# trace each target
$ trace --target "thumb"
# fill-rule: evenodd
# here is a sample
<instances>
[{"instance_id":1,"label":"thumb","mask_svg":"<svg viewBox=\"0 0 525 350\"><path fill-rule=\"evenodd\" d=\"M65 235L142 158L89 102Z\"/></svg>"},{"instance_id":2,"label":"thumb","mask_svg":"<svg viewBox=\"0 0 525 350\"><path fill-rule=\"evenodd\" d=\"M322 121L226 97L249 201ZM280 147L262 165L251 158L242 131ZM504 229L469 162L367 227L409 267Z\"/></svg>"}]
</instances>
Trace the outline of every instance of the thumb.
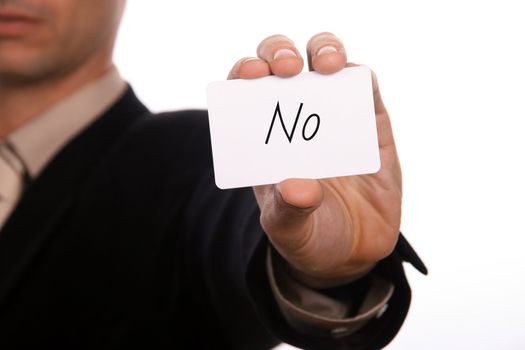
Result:
<instances>
[{"instance_id":1,"label":"thumb","mask_svg":"<svg viewBox=\"0 0 525 350\"><path fill-rule=\"evenodd\" d=\"M305 179L288 179L276 185L257 187L254 189L261 211L261 223L270 240L280 253L286 257L291 254L294 255L308 246L312 238L313 226L312 213L321 205L323 198L323 192L321 184L318 180Z\"/></svg>"}]
</instances>

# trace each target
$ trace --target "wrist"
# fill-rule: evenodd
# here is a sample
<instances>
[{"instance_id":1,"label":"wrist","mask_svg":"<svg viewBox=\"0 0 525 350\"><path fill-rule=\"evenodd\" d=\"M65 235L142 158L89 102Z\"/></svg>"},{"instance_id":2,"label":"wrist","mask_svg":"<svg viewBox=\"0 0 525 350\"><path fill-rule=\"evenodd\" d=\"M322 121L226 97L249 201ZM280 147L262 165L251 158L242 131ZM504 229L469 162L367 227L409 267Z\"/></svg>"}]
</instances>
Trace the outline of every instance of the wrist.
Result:
<instances>
[{"instance_id":1,"label":"wrist","mask_svg":"<svg viewBox=\"0 0 525 350\"><path fill-rule=\"evenodd\" d=\"M292 278L303 285L311 288L322 289L341 286L358 280L368 274L376 265L376 263L364 264L350 268L342 268L337 271L334 270L330 271L315 272L305 271L295 266L282 257L275 249L272 249L273 260Z\"/></svg>"}]
</instances>

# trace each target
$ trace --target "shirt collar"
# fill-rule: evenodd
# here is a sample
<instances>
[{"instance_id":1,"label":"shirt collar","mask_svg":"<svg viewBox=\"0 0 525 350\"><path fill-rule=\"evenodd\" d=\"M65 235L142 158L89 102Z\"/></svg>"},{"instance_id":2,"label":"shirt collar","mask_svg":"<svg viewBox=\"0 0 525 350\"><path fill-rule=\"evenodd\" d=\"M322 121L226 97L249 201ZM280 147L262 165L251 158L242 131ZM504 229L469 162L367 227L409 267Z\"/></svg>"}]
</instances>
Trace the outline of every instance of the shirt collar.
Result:
<instances>
[{"instance_id":1,"label":"shirt collar","mask_svg":"<svg viewBox=\"0 0 525 350\"><path fill-rule=\"evenodd\" d=\"M100 116L123 95L126 89L126 84L122 79L116 68L113 68L103 76L85 85L43 113L22 126L9 135L7 139L13 147L26 166L30 176L34 178L38 175L58 151L85 128Z\"/></svg>"}]
</instances>

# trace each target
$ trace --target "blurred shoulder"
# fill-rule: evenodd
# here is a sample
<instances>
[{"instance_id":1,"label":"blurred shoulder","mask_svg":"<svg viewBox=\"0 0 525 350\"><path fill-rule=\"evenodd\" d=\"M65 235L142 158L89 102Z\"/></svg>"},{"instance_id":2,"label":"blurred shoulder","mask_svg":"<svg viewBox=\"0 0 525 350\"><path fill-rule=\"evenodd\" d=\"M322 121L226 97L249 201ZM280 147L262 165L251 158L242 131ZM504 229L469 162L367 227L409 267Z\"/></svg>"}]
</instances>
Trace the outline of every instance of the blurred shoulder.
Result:
<instances>
[{"instance_id":1,"label":"blurred shoulder","mask_svg":"<svg viewBox=\"0 0 525 350\"><path fill-rule=\"evenodd\" d=\"M150 133L157 137L165 134L170 134L174 132L178 134L183 134L187 135L193 133L203 133L209 137L209 131L208 112L205 110L183 110L179 111L173 111L154 114L144 119L140 125L141 132L146 133Z\"/></svg>"},{"instance_id":2,"label":"blurred shoulder","mask_svg":"<svg viewBox=\"0 0 525 350\"><path fill-rule=\"evenodd\" d=\"M117 162L128 161L133 164L140 164L142 171L153 173L168 173L177 174L177 177L199 178L207 174L211 175L213 167L208 116L207 110L182 110L171 112L165 112L157 114L150 114L134 124L119 147Z\"/></svg>"},{"instance_id":3,"label":"blurred shoulder","mask_svg":"<svg viewBox=\"0 0 525 350\"><path fill-rule=\"evenodd\" d=\"M141 120L133 126L129 135L134 144L148 148L155 148L159 147L163 148L172 146L176 147L194 145L203 150L209 151L210 147L210 134L209 129L208 114L206 110L180 110L182 111L165 112L157 114L151 114Z\"/></svg>"}]
</instances>

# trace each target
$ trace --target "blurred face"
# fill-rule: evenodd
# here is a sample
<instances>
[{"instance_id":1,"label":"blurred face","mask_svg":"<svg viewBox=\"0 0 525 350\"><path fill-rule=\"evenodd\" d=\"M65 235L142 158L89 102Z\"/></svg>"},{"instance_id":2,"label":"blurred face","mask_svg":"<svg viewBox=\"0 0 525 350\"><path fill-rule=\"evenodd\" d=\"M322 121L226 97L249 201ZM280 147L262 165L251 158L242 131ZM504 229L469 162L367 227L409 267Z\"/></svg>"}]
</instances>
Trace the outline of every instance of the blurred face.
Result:
<instances>
[{"instance_id":1,"label":"blurred face","mask_svg":"<svg viewBox=\"0 0 525 350\"><path fill-rule=\"evenodd\" d=\"M31 82L64 75L96 57L103 57L110 58L114 40L125 2L125 0L0 0L0 84L12 82Z\"/></svg>"}]
</instances>

